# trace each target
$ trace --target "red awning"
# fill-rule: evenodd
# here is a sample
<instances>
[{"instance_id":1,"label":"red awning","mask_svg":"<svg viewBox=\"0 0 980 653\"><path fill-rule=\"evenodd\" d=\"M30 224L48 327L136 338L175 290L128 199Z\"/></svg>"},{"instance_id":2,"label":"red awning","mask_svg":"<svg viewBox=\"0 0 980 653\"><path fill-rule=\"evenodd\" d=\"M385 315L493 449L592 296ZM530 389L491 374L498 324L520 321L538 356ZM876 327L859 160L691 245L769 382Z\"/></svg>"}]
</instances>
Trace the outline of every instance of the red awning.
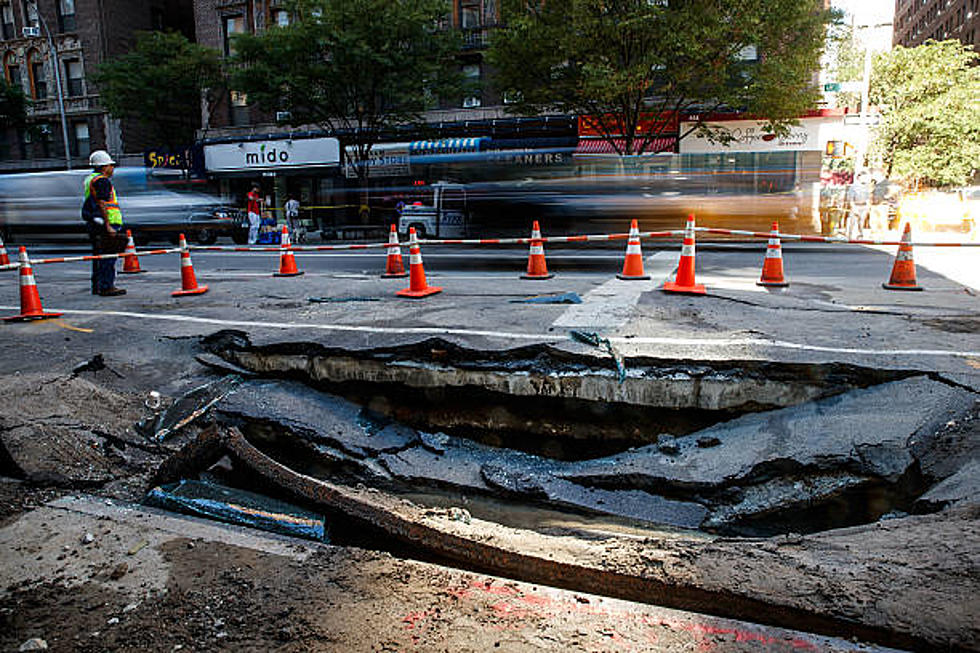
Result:
<instances>
[{"instance_id":1,"label":"red awning","mask_svg":"<svg viewBox=\"0 0 980 653\"><path fill-rule=\"evenodd\" d=\"M584 138L579 140L574 154L613 154L618 153L611 141L600 138ZM658 152L674 153L676 149L677 137L660 137L652 140L644 149L644 155ZM617 147L621 150L625 149L625 139L613 139ZM639 144L634 141L634 149Z\"/></svg>"}]
</instances>

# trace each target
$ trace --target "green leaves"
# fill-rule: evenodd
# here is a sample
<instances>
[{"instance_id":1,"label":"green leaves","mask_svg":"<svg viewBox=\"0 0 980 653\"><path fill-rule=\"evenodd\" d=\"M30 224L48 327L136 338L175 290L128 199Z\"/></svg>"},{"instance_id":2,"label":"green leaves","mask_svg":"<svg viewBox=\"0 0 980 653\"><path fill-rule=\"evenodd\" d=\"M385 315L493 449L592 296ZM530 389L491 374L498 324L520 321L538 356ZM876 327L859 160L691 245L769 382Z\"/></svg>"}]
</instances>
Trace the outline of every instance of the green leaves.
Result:
<instances>
[{"instance_id":1,"label":"green leaves","mask_svg":"<svg viewBox=\"0 0 980 653\"><path fill-rule=\"evenodd\" d=\"M154 138L170 146L182 145L191 141L200 115L200 95L202 90L221 83L223 76L221 59L218 52L189 42L183 35L173 32L147 32L139 34L133 51L102 63L91 79L98 87L101 100L114 118L134 118L148 127Z\"/></svg>"},{"instance_id":2,"label":"green leaves","mask_svg":"<svg viewBox=\"0 0 980 653\"><path fill-rule=\"evenodd\" d=\"M980 68L980 56L957 41L929 42L914 48L895 47L891 52L879 54L875 59L871 83L871 103L878 106L882 115L872 152L881 159L889 175L918 183L940 186L966 185L980 165Z\"/></svg>"},{"instance_id":3,"label":"green leaves","mask_svg":"<svg viewBox=\"0 0 980 653\"><path fill-rule=\"evenodd\" d=\"M27 126L26 113L29 102L20 87L11 85L0 76L0 124L15 128L23 129Z\"/></svg>"},{"instance_id":4,"label":"green leaves","mask_svg":"<svg viewBox=\"0 0 980 653\"><path fill-rule=\"evenodd\" d=\"M645 0L548 0L529 9L526 0L504 0L505 28L494 34L489 58L498 71L498 86L523 98L513 109L524 114L552 110L583 115L615 115L613 122L625 128L626 154L646 152L658 133L636 134L642 114L728 107L770 117L775 131L785 130L795 117L813 106L818 93L810 84L823 46L825 26L833 14L821 10L818 3L795 0L673 0L664 3ZM754 50L758 56L750 60L743 55ZM612 141L620 137L611 132L603 135Z\"/></svg>"}]
</instances>

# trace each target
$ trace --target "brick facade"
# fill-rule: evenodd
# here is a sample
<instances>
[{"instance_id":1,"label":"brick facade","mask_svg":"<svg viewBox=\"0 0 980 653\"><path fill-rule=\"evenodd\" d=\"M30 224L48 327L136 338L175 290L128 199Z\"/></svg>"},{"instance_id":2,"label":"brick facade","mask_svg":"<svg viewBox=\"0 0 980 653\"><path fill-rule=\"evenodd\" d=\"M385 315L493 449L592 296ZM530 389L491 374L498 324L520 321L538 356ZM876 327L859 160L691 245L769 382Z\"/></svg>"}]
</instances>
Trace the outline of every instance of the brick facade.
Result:
<instances>
[{"instance_id":1,"label":"brick facade","mask_svg":"<svg viewBox=\"0 0 980 653\"><path fill-rule=\"evenodd\" d=\"M107 148L113 155L138 154L153 143L147 143L139 124L112 120L101 105L97 91L87 79L101 62L129 51L135 39L136 32L162 28L178 30L193 39L193 17L191 0L75 0L74 27L59 15L59 0L36 0L40 15L50 31L58 57L73 166L86 167L89 150ZM64 149L55 78L46 35L42 26L40 37L25 37L21 31L28 24L27 3L23 0L0 0L0 9L7 4L13 15L12 29L0 35L0 60L6 80L19 78L22 91L33 101L27 118L36 129L24 133L8 128L0 129L0 171L55 169L64 167ZM68 62L77 62L82 77L70 80ZM39 87L34 81L42 82L45 98L36 98ZM86 126L89 137L87 143L78 139ZM34 80L34 61L40 63L38 80Z\"/></svg>"},{"instance_id":2,"label":"brick facade","mask_svg":"<svg viewBox=\"0 0 980 653\"><path fill-rule=\"evenodd\" d=\"M912 47L922 44L927 40L941 41L951 39L956 39L980 52L980 0L896 0L893 33L893 44Z\"/></svg>"}]
</instances>

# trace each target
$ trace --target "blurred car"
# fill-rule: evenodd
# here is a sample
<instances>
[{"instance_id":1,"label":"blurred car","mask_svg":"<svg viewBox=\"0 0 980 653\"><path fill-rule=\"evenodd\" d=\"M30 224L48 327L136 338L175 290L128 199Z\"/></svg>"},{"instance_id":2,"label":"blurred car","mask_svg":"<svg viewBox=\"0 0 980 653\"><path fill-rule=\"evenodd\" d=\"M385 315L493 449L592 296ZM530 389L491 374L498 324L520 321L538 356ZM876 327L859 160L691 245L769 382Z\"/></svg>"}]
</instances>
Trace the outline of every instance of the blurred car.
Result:
<instances>
[{"instance_id":1,"label":"blurred car","mask_svg":"<svg viewBox=\"0 0 980 653\"><path fill-rule=\"evenodd\" d=\"M973 186L960 189L960 195L964 205L965 218L968 228L975 236L977 232L977 226L980 221L980 186Z\"/></svg>"},{"instance_id":2,"label":"blurred car","mask_svg":"<svg viewBox=\"0 0 980 653\"><path fill-rule=\"evenodd\" d=\"M200 244L211 244L220 236L239 238L247 237L247 227L242 210L227 205L219 198L203 193L174 191L150 186L143 168L118 168L112 178L118 196L126 227L131 230L138 245L157 240L176 241L181 232L189 239ZM84 182L90 172L86 170L0 175L0 233L6 241L53 240L78 240L87 238L86 226L80 215Z\"/></svg>"},{"instance_id":3,"label":"blurred car","mask_svg":"<svg viewBox=\"0 0 980 653\"><path fill-rule=\"evenodd\" d=\"M913 228L925 231L959 231L967 234L971 229L967 203L960 192L933 191L906 194L900 201L897 214L900 222L909 222Z\"/></svg>"}]
</instances>

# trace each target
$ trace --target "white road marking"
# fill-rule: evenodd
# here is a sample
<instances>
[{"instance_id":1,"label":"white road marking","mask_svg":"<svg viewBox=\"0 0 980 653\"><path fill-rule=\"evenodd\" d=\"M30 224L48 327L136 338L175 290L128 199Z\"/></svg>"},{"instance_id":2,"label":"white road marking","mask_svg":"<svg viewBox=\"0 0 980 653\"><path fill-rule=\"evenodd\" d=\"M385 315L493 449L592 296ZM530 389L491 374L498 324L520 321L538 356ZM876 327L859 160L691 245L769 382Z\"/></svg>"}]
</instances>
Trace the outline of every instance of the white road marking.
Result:
<instances>
[{"instance_id":1,"label":"white road marking","mask_svg":"<svg viewBox=\"0 0 980 653\"><path fill-rule=\"evenodd\" d=\"M632 317L633 310L641 295L657 288L676 266L679 256L679 252L658 252L644 260L644 271L651 276L651 280L643 281L626 281L614 278L586 294L582 304L572 305L553 322L552 326L564 328L574 327L611 328L622 326Z\"/></svg>"},{"instance_id":2,"label":"white road marking","mask_svg":"<svg viewBox=\"0 0 980 653\"><path fill-rule=\"evenodd\" d=\"M389 327L238 320L230 320L184 315L79 309L48 308L48 310L61 312L67 315L105 316L212 325L221 327L260 328L287 330L333 331L390 334L443 335L474 336L516 340L531 340L541 342L556 342L570 340L568 335L522 333L460 328L426 327ZM980 358L980 351L939 350L923 349L870 349L830 347L760 338L708 338L624 337L612 336L609 340L620 345L658 345L671 346L714 347L725 349L733 347L747 347L781 349L811 352L853 354L872 356L930 356L960 358ZM0 311L20 311L20 306L0 305Z\"/></svg>"}]
</instances>

